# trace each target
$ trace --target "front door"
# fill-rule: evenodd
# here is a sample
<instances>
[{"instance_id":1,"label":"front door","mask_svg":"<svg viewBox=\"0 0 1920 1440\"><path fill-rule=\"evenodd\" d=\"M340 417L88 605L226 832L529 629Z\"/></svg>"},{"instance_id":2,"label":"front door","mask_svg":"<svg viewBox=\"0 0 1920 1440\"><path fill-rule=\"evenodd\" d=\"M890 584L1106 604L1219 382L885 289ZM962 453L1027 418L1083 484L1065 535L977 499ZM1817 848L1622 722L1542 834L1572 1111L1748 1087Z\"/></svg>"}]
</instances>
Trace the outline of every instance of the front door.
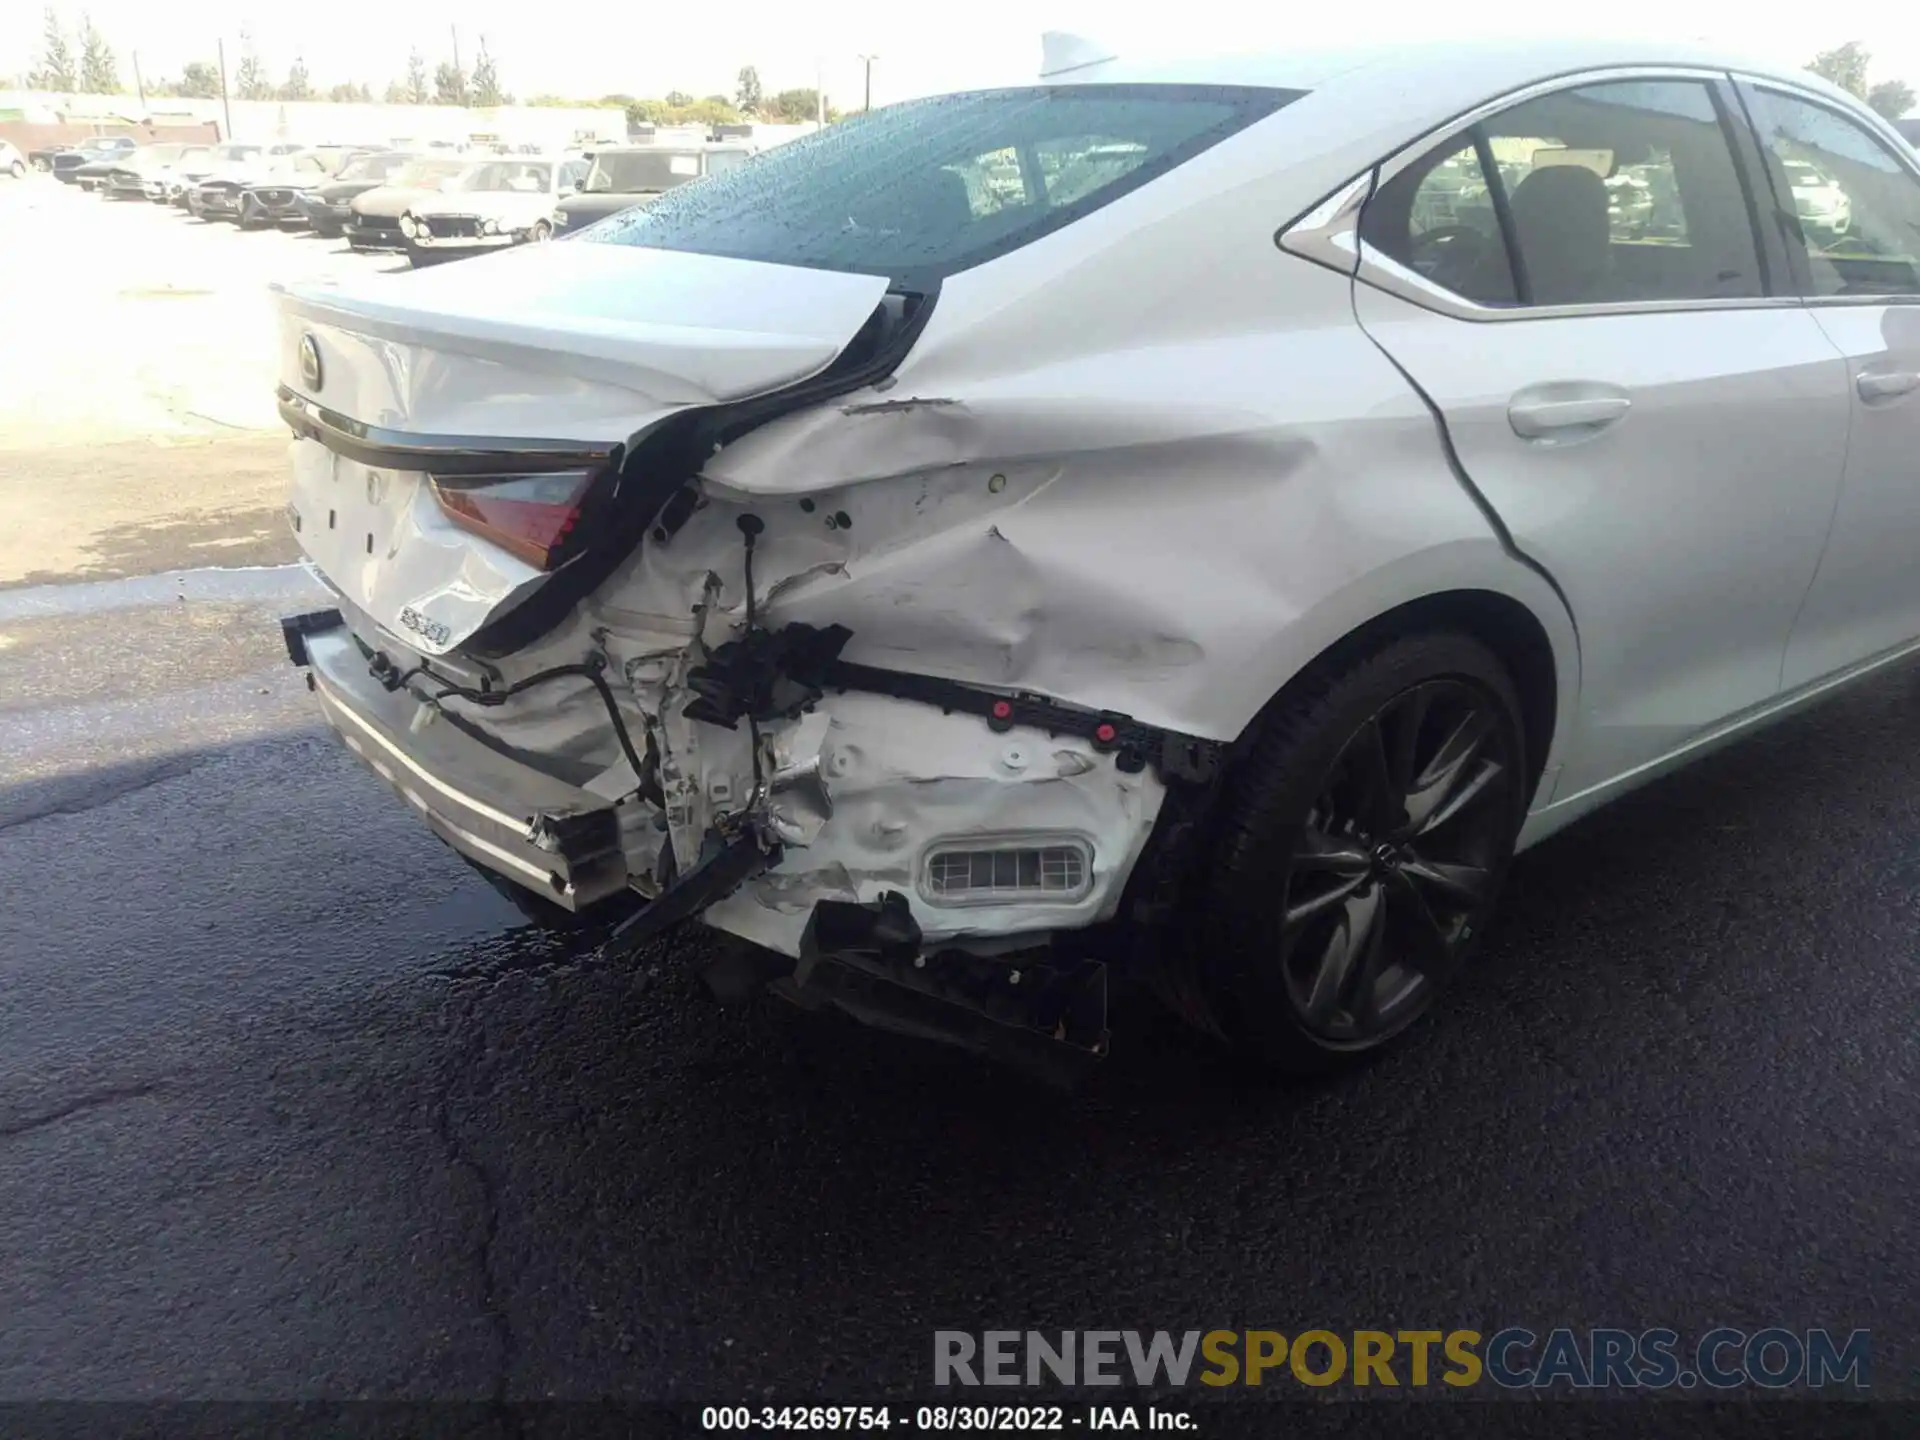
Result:
<instances>
[{"instance_id":1,"label":"front door","mask_svg":"<svg viewBox=\"0 0 1920 1440\"><path fill-rule=\"evenodd\" d=\"M1785 686L1797 687L1914 641L1920 634L1920 244L1920 186L1912 156L1816 97L1756 83L1741 92L1764 149L1776 202L1792 245L1792 259L1812 316L1846 359L1852 415L1844 482L1824 557L1789 644L1783 674Z\"/></svg>"}]
</instances>

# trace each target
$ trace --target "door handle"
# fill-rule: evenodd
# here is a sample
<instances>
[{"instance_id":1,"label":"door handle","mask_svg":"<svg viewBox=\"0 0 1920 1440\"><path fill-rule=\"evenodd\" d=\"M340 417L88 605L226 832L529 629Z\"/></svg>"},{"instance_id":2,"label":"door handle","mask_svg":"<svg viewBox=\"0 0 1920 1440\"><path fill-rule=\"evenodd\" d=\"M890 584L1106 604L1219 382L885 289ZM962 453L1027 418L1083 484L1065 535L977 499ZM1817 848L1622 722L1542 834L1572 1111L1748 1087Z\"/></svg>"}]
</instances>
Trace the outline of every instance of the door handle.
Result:
<instances>
[{"instance_id":1,"label":"door handle","mask_svg":"<svg viewBox=\"0 0 1920 1440\"><path fill-rule=\"evenodd\" d=\"M1920 387L1920 375L1913 372L1876 372L1857 375L1855 383L1856 391L1862 401L1871 402L1877 400L1895 398L1909 393Z\"/></svg>"},{"instance_id":2,"label":"door handle","mask_svg":"<svg viewBox=\"0 0 1920 1440\"><path fill-rule=\"evenodd\" d=\"M1625 395L1609 394L1523 400L1517 398L1509 405L1508 416L1512 430L1523 439L1539 439L1574 431L1595 432L1622 419L1630 410L1632 401Z\"/></svg>"}]
</instances>

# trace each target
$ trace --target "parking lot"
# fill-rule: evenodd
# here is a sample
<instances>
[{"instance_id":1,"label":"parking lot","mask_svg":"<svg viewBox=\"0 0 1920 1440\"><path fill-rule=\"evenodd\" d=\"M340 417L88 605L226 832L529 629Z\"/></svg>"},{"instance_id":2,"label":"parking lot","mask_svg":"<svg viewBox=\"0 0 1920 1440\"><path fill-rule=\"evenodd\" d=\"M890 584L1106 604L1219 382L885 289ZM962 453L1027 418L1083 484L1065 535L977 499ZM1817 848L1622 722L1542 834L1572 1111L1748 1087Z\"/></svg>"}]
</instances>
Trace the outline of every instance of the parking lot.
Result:
<instances>
[{"instance_id":1,"label":"parking lot","mask_svg":"<svg viewBox=\"0 0 1920 1440\"><path fill-rule=\"evenodd\" d=\"M1458 993L1408 1048L1336 1084L1251 1086L1141 1000L1122 999L1113 1057L1080 1093L1059 1096L960 1055L766 1003L721 1008L695 978L707 941L690 929L623 959L532 932L322 730L274 622L313 597L280 518L285 436L274 428L268 282L404 268L302 235L242 232L147 204L106 202L36 179L0 193L0 885L0 1396L12 1398L622 1398L758 1404L922 1393L937 1328L1499 1329L1502 1325L1871 1329L1875 1395L1920 1397L1916 1120L1920 1118L1920 676L1896 673L1621 803L1522 858L1497 935Z\"/></svg>"}]
</instances>

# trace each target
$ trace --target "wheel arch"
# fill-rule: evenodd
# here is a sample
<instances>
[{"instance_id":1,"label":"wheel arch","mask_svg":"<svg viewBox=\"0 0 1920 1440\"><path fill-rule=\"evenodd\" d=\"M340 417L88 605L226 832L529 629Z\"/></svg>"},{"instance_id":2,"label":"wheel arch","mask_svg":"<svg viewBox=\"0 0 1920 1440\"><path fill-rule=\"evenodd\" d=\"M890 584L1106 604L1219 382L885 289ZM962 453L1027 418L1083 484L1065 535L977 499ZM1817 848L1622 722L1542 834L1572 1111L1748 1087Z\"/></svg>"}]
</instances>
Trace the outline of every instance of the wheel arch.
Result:
<instances>
[{"instance_id":1,"label":"wheel arch","mask_svg":"<svg viewBox=\"0 0 1920 1440\"><path fill-rule=\"evenodd\" d=\"M1316 676L1339 668L1391 638L1422 631L1457 630L1485 644L1506 666L1520 699L1528 770L1529 809L1550 799L1551 776L1557 771L1567 716L1573 713L1578 691L1578 657L1570 618L1554 596L1545 620L1535 607L1513 595L1491 588L1461 587L1420 594L1351 627L1321 649L1281 685L1245 728L1232 748L1242 754L1278 707Z\"/></svg>"}]
</instances>

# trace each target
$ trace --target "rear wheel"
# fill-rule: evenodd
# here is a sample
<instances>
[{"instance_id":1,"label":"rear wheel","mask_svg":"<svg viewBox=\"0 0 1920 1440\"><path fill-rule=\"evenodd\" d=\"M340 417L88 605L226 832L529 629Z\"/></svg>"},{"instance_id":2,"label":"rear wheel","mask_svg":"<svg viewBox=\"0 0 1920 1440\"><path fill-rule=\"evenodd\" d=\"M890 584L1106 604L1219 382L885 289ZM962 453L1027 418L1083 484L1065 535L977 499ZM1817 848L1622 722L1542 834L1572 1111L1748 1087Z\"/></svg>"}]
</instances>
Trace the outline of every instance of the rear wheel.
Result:
<instances>
[{"instance_id":1,"label":"rear wheel","mask_svg":"<svg viewBox=\"0 0 1920 1440\"><path fill-rule=\"evenodd\" d=\"M1196 974L1216 1024L1237 1052L1258 1063L1293 1073L1323 1072L1356 1062L1386 1045L1426 1012L1458 972L1492 913L1524 812L1526 771L1519 703L1510 678L1493 652L1465 634L1431 633L1390 640L1329 673L1308 678L1270 719L1230 790L1197 937Z\"/></svg>"},{"instance_id":2,"label":"rear wheel","mask_svg":"<svg viewBox=\"0 0 1920 1440\"><path fill-rule=\"evenodd\" d=\"M529 232L530 240L536 243L544 242L550 239L552 235L552 227L548 221L541 220L534 223Z\"/></svg>"},{"instance_id":3,"label":"rear wheel","mask_svg":"<svg viewBox=\"0 0 1920 1440\"><path fill-rule=\"evenodd\" d=\"M16 180L25 178L28 172L26 163L22 160L16 159L9 166L9 174Z\"/></svg>"}]
</instances>

